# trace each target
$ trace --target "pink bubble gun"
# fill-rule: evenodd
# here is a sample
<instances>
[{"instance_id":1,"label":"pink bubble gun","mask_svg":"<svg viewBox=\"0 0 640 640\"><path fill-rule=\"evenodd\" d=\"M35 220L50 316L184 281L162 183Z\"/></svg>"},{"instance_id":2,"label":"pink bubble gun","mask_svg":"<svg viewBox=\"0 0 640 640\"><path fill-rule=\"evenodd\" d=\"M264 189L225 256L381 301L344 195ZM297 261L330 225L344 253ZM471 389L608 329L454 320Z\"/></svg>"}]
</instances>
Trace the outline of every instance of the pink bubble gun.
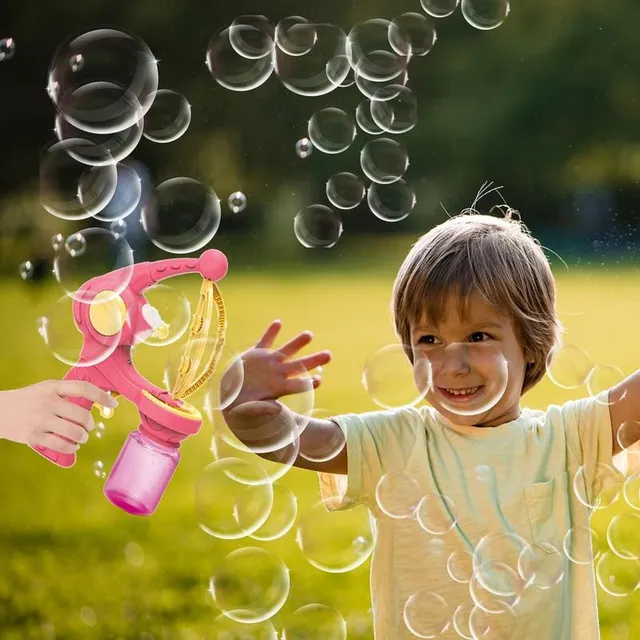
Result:
<instances>
[{"instance_id":1,"label":"pink bubble gun","mask_svg":"<svg viewBox=\"0 0 640 640\"><path fill-rule=\"evenodd\" d=\"M203 421L200 411L183 400L201 387L212 374L223 349L226 329L226 315L222 298L215 283L226 275L228 267L227 257L221 252L212 248L197 258L175 258L142 263L115 270L87 281L74 295L73 310L75 325L84 337L81 353L77 364L66 374L65 379L88 381L104 390L125 397L139 409L140 421L138 429L129 434L104 484L104 494L111 503L132 515L151 515L155 510L180 460L179 448L184 439L198 432ZM200 273L203 279L198 306L192 320L189 339L182 354L177 378L170 393L152 384L138 372L132 362L131 347L151 337L166 338L168 328L154 308L149 305L144 295L145 290L163 280L187 273ZM214 304L217 308L217 335L208 363L201 375L196 374L206 349L206 342L211 326ZM36 451L59 466L68 468L75 464L76 454L59 453L43 447L35 446ZM72 402L88 410L93 406L85 398L68 398ZM103 417L109 417L109 409L100 407Z\"/></svg>"}]
</instances>

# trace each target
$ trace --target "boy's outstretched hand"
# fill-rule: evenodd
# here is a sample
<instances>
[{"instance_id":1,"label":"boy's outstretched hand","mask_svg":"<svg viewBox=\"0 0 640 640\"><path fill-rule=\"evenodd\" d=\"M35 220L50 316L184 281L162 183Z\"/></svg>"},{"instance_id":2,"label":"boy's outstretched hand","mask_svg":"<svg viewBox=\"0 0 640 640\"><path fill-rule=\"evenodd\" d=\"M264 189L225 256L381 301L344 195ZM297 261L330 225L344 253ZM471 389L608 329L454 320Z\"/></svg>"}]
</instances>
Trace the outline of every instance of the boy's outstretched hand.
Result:
<instances>
[{"instance_id":1,"label":"boy's outstretched hand","mask_svg":"<svg viewBox=\"0 0 640 640\"><path fill-rule=\"evenodd\" d=\"M230 406L235 407L248 403L276 400L283 396L304 392L312 385L316 389L321 383L320 375L315 375L311 378L303 375L308 371L326 364L331 360L330 352L324 351L294 359L297 353L311 342L313 336L311 332L303 332L276 350L273 349L273 344L280 331L282 323L277 319L271 323L256 345L242 354L244 373L241 391ZM222 386L226 385L223 376Z\"/></svg>"},{"instance_id":2,"label":"boy's outstretched hand","mask_svg":"<svg viewBox=\"0 0 640 640\"><path fill-rule=\"evenodd\" d=\"M65 399L77 397L107 407L117 407L117 401L104 391L87 382L72 380L49 380L18 389L0 392L0 437L19 443L45 447L61 453L72 453L78 450L79 446L88 440L88 434L94 429L94 422L90 411Z\"/></svg>"}]
</instances>

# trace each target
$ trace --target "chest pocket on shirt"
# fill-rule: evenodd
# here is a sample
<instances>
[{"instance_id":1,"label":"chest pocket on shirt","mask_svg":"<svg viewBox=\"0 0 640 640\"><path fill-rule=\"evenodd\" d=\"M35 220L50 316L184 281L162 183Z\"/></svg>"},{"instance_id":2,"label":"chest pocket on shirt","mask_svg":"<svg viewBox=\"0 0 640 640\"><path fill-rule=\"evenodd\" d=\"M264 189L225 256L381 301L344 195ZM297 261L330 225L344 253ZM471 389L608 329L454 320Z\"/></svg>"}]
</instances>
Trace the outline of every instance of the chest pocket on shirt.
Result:
<instances>
[{"instance_id":1,"label":"chest pocket on shirt","mask_svg":"<svg viewBox=\"0 0 640 640\"><path fill-rule=\"evenodd\" d=\"M532 536L531 541L547 553L553 553L555 549L563 553L563 543L565 535L570 528L570 519L569 498L567 486L568 475L566 471L548 481L533 484L525 487L525 501ZM552 550L548 545L552 545Z\"/></svg>"}]
</instances>

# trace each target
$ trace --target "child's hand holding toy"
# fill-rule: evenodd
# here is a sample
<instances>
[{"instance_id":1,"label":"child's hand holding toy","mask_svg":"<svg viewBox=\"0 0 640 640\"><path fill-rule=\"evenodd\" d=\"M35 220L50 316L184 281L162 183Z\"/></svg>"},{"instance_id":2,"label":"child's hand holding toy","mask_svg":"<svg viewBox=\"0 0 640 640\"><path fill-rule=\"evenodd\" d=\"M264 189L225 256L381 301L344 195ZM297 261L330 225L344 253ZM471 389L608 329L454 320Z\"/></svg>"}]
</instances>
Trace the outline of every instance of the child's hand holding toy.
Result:
<instances>
[{"instance_id":1,"label":"child's hand holding toy","mask_svg":"<svg viewBox=\"0 0 640 640\"><path fill-rule=\"evenodd\" d=\"M94 429L94 422L90 411L66 399L71 397L83 398L92 403L110 408L116 407L118 403L111 395L90 383L76 380L48 380L22 388L0 392L0 438L34 446L42 446L61 453L72 453L77 451L80 445L87 442L89 433Z\"/></svg>"}]
</instances>

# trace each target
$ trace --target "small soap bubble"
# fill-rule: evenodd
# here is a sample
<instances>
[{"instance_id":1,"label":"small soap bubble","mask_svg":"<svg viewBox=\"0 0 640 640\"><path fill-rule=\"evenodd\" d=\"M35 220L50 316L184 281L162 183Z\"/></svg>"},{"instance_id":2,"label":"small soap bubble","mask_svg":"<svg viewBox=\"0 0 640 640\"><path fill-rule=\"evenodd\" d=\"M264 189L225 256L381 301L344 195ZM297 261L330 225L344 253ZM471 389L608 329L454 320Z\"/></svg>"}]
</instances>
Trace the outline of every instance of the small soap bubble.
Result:
<instances>
[{"instance_id":1,"label":"small soap bubble","mask_svg":"<svg viewBox=\"0 0 640 640\"><path fill-rule=\"evenodd\" d=\"M19 265L19 269L20 277L25 281L29 279L33 276L34 268L33 263L28 260L23 262Z\"/></svg>"},{"instance_id":2,"label":"small soap bubble","mask_svg":"<svg viewBox=\"0 0 640 640\"><path fill-rule=\"evenodd\" d=\"M84 59L83 55L78 53L71 57L69 62L71 70L74 72L80 71L84 65Z\"/></svg>"},{"instance_id":3,"label":"small soap bubble","mask_svg":"<svg viewBox=\"0 0 640 640\"><path fill-rule=\"evenodd\" d=\"M0 62L7 61L12 58L15 52L15 40L12 38L5 38L0 40Z\"/></svg>"},{"instance_id":4,"label":"small soap bubble","mask_svg":"<svg viewBox=\"0 0 640 640\"><path fill-rule=\"evenodd\" d=\"M640 585L640 562L635 559L631 560L623 559L619 557L610 551L605 551L596 562L595 569L596 579L599 586L607 593L615 597L624 597L628 596L636 590Z\"/></svg>"},{"instance_id":5,"label":"small soap bubble","mask_svg":"<svg viewBox=\"0 0 640 640\"><path fill-rule=\"evenodd\" d=\"M422 498L418 506L416 513L416 518L421 528L433 535L443 535L449 531L455 526L457 521L456 512L456 507L453 501L445 495L436 493L430 493Z\"/></svg>"},{"instance_id":6,"label":"small soap bubble","mask_svg":"<svg viewBox=\"0 0 640 640\"><path fill-rule=\"evenodd\" d=\"M433 17L440 18L446 17L452 14L456 9L459 3L459 0L421 0L421 5L424 11L429 15Z\"/></svg>"},{"instance_id":7,"label":"small soap bubble","mask_svg":"<svg viewBox=\"0 0 640 640\"><path fill-rule=\"evenodd\" d=\"M347 640L347 625L342 615L336 610L321 604L308 604L295 611L286 621L282 633L282 640Z\"/></svg>"},{"instance_id":8,"label":"small soap bubble","mask_svg":"<svg viewBox=\"0 0 640 640\"><path fill-rule=\"evenodd\" d=\"M372 183L367 191L367 202L371 211L376 217L385 222L398 222L405 219L413 210L417 201L414 189L401 178L391 184L382 184Z\"/></svg>"},{"instance_id":9,"label":"small soap bubble","mask_svg":"<svg viewBox=\"0 0 640 640\"><path fill-rule=\"evenodd\" d=\"M607 528L606 537L612 552L621 558L631 560L636 559L640 559L640 537L637 535L640 530L640 515L633 513L620 513L613 517Z\"/></svg>"},{"instance_id":10,"label":"small soap bubble","mask_svg":"<svg viewBox=\"0 0 640 640\"><path fill-rule=\"evenodd\" d=\"M589 355L582 348L569 344L565 344L554 348L549 354L546 364L546 369L549 379L556 385L565 389L574 389L584 384L593 366Z\"/></svg>"},{"instance_id":11,"label":"small soap bubble","mask_svg":"<svg viewBox=\"0 0 640 640\"><path fill-rule=\"evenodd\" d=\"M246 208L247 204L247 199L245 194L237 190L228 197L228 205L230 210L234 213L240 213Z\"/></svg>"},{"instance_id":12,"label":"small soap bubble","mask_svg":"<svg viewBox=\"0 0 640 640\"><path fill-rule=\"evenodd\" d=\"M510 5L509 0L461 0L461 11L466 21L472 26L480 30L489 30L497 28L504 22L510 11Z\"/></svg>"},{"instance_id":13,"label":"small soap bubble","mask_svg":"<svg viewBox=\"0 0 640 640\"><path fill-rule=\"evenodd\" d=\"M391 472L382 476L376 487L375 496L377 504L384 514L394 519L413 518L422 498L422 491L417 481L412 477L401 472Z\"/></svg>"},{"instance_id":14,"label":"small soap bubble","mask_svg":"<svg viewBox=\"0 0 640 640\"><path fill-rule=\"evenodd\" d=\"M85 606L81 608L80 617L82 621L86 626L90 627L94 627L97 623L97 617L95 611L89 607Z\"/></svg>"},{"instance_id":15,"label":"small soap bubble","mask_svg":"<svg viewBox=\"0 0 640 640\"><path fill-rule=\"evenodd\" d=\"M64 237L61 233L53 235L51 239L51 244L54 251L57 252L63 248L65 242Z\"/></svg>"},{"instance_id":16,"label":"small soap bubble","mask_svg":"<svg viewBox=\"0 0 640 640\"><path fill-rule=\"evenodd\" d=\"M296 149L296 153L301 159L305 159L310 156L313 150L313 146L310 140L306 137L297 141L295 148Z\"/></svg>"},{"instance_id":17,"label":"small soap bubble","mask_svg":"<svg viewBox=\"0 0 640 640\"><path fill-rule=\"evenodd\" d=\"M346 172L342 172L332 176L327 182L326 187L326 194L329 201L332 205L339 209L348 210L357 207L364 198L365 194L365 187L361 179L353 173Z\"/></svg>"},{"instance_id":18,"label":"small soap bubble","mask_svg":"<svg viewBox=\"0 0 640 640\"><path fill-rule=\"evenodd\" d=\"M298 212L294 219L294 233L300 244L307 248L331 248L337 243L342 234L343 229L341 217L330 208L323 205L316 204L305 208Z\"/></svg>"},{"instance_id":19,"label":"small soap bubble","mask_svg":"<svg viewBox=\"0 0 640 640\"><path fill-rule=\"evenodd\" d=\"M622 381L626 377L623 371L618 367L611 365L597 365L592 368L587 377L586 382L586 387L589 394L592 397L600 404L607 405L611 404L608 395L601 397L597 397L600 393L613 387Z\"/></svg>"},{"instance_id":20,"label":"small soap bubble","mask_svg":"<svg viewBox=\"0 0 640 640\"><path fill-rule=\"evenodd\" d=\"M65 242L65 249L70 256L73 257L81 256L85 252L87 244L83 234L79 233L75 233L68 237Z\"/></svg>"},{"instance_id":21,"label":"small soap bubble","mask_svg":"<svg viewBox=\"0 0 640 640\"><path fill-rule=\"evenodd\" d=\"M120 219L111 223L109 227L112 234L117 238L125 236L127 229L127 225L124 219Z\"/></svg>"},{"instance_id":22,"label":"small soap bubble","mask_svg":"<svg viewBox=\"0 0 640 640\"><path fill-rule=\"evenodd\" d=\"M406 602L403 611L404 622L409 631L419 638L437 638L448 630L452 621L453 610L444 598L439 594L423 590L410 596Z\"/></svg>"},{"instance_id":23,"label":"small soap bubble","mask_svg":"<svg viewBox=\"0 0 640 640\"><path fill-rule=\"evenodd\" d=\"M162 89L156 92L153 102L144 119L144 137L153 142L160 143L167 143L175 141L185 133L191 123L191 106L184 96L176 92Z\"/></svg>"},{"instance_id":24,"label":"small soap bubble","mask_svg":"<svg viewBox=\"0 0 640 640\"><path fill-rule=\"evenodd\" d=\"M407 34L409 37L411 52L411 56L425 56L433 47L437 39L435 27L432 20L421 14L413 12L409 12L398 16L391 22L396 26L396 30L390 30L389 34L392 46L394 45L392 37L398 34ZM401 45L400 50L395 46L394 47L399 54L404 50L404 41Z\"/></svg>"},{"instance_id":25,"label":"small soap bubble","mask_svg":"<svg viewBox=\"0 0 640 640\"><path fill-rule=\"evenodd\" d=\"M331 154L338 154L349 148L357 134L355 123L345 111L334 107L330 107L316 112L309 121L308 128L308 136L314 146L324 153Z\"/></svg>"},{"instance_id":26,"label":"small soap bubble","mask_svg":"<svg viewBox=\"0 0 640 640\"><path fill-rule=\"evenodd\" d=\"M106 432L106 426L103 422L99 422L96 424L95 431L95 437L98 439L102 439L104 436Z\"/></svg>"},{"instance_id":27,"label":"small soap bubble","mask_svg":"<svg viewBox=\"0 0 640 640\"><path fill-rule=\"evenodd\" d=\"M263 622L275 615L283 606L289 594L290 586L289 570L280 557L268 550L257 547L246 547L232 552L216 565L215 572L210 581L210 592L218 609L232 620L242 623L258 623Z\"/></svg>"},{"instance_id":28,"label":"small soap bubble","mask_svg":"<svg viewBox=\"0 0 640 640\"><path fill-rule=\"evenodd\" d=\"M409 165L409 159L406 149L396 141L389 138L378 138L367 143L361 151L360 157L361 167L366 176L375 183L384 184L390 184L400 179L406 171Z\"/></svg>"},{"instance_id":29,"label":"small soap bubble","mask_svg":"<svg viewBox=\"0 0 640 640\"><path fill-rule=\"evenodd\" d=\"M359 127L366 133L373 135L377 135L383 133L383 129L378 126L374 121L371 114L371 100L366 99L359 104L356 110L356 121Z\"/></svg>"},{"instance_id":30,"label":"small soap bubble","mask_svg":"<svg viewBox=\"0 0 640 640\"><path fill-rule=\"evenodd\" d=\"M599 535L590 527L577 526L570 529L565 535L563 542L563 547L565 554L570 561L576 564L581 564L585 565L590 564L600 556L602 552L602 543Z\"/></svg>"},{"instance_id":31,"label":"small soap bubble","mask_svg":"<svg viewBox=\"0 0 640 640\"><path fill-rule=\"evenodd\" d=\"M101 461L97 461L93 463L93 472L96 477L102 479L106 478L106 473L104 463Z\"/></svg>"}]
</instances>

